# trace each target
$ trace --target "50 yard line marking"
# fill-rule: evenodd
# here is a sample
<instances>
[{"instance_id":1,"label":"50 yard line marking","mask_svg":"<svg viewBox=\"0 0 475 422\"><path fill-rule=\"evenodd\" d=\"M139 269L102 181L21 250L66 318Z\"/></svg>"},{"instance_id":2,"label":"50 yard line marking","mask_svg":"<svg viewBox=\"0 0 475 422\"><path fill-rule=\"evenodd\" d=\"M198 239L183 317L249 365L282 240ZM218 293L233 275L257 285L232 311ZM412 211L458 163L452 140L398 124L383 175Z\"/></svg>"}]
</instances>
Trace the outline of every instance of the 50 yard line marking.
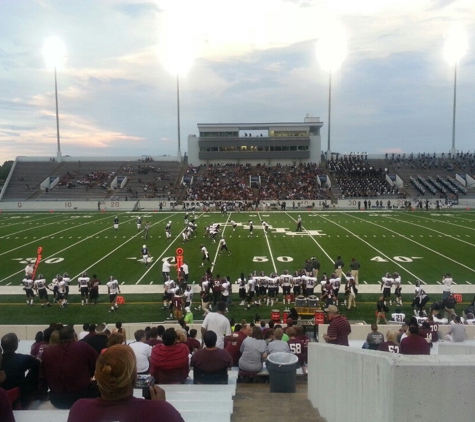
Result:
<instances>
[{"instance_id":1,"label":"50 yard line marking","mask_svg":"<svg viewBox=\"0 0 475 422\"><path fill-rule=\"evenodd\" d=\"M274 258L270 244L267 233L265 231L264 226L261 227L263 227L264 235L265 238L268 246L270 256L274 270L275 273L277 273L277 270ZM259 221L262 222L262 221L260 217L260 213L258 211L257 215L258 214Z\"/></svg>"},{"instance_id":2,"label":"50 yard line marking","mask_svg":"<svg viewBox=\"0 0 475 422\"><path fill-rule=\"evenodd\" d=\"M397 232L375 223L356 217L353 217L366 223L367 223L371 224L389 231L406 240L412 242L421 247L427 250L448 260L454 263L471 271L471 272L475 272L475 269L473 269L447 256L428 247L408 237ZM458 240L460 239L455 239Z\"/></svg>"}]
</instances>

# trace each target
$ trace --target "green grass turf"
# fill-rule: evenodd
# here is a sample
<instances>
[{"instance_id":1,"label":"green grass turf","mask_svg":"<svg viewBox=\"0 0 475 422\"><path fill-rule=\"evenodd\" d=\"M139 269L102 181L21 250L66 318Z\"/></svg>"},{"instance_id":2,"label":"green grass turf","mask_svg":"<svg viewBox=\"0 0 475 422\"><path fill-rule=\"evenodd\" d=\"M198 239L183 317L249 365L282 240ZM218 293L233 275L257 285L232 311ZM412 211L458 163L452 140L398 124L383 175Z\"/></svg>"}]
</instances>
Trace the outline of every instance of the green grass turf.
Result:
<instances>
[{"instance_id":1,"label":"green grass turf","mask_svg":"<svg viewBox=\"0 0 475 422\"><path fill-rule=\"evenodd\" d=\"M96 273L105 284L109 275L114 275L120 283L145 285L162 284L161 261L167 257L174 257L177 247L184 248L184 257L190 267L190 280L198 282L202 274L200 244L206 245L215 264L212 269L214 275L229 276L234 283L242 272L260 271L281 273L285 270L294 271L303 267L305 259L316 256L322 264L321 272L332 273L334 259L341 254L347 268L353 256L361 262L360 283L376 284L387 271L401 273L403 285L420 279L429 284L435 284L448 271L458 284L474 284L473 249L475 242L475 212L458 210L440 212L372 211L367 212L347 211L338 212L306 211L234 213L229 216L218 213L196 213L198 228L196 237L185 243L180 236L183 225L184 212L118 213L121 223L117 232L112 228L113 213L0 213L0 286L18 286L18 295L22 293L20 285L27 258L35 258L38 246L43 248L43 258L38 270L50 281L57 273L68 272L72 279L72 292L76 289L77 276L86 270L90 275ZM123 322L164 320L155 294L133 296L127 303L148 302L153 304L138 305L126 315L125 308ZM43 318L42 309L34 310L22 306L9 305L1 308L0 323L34 323L37 318ZM204 227L214 222L222 224L231 256L217 254L218 244L203 236ZM104 320L104 312L73 306L59 314L63 322L68 315L68 322L82 323L87 315ZM135 225L138 214L151 223L150 238L145 241ZM149 248L154 260L147 269L140 261L140 249L145 242ZM164 227L168 220L172 220L172 240L166 241ZM301 235L295 232L297 215L302 215L304 231ZM250 218L254 223L254 236L248 237L247 223ZM375 297L371 297L367 317L374 315ZM272 225L266 236L260 224L261 219ZM239 224L235 233L229 224L231 218ZM238 321L243 313L237 312L235 317ZM258 310L258 314L269 312Z\"/></svg>"}]
</instances>

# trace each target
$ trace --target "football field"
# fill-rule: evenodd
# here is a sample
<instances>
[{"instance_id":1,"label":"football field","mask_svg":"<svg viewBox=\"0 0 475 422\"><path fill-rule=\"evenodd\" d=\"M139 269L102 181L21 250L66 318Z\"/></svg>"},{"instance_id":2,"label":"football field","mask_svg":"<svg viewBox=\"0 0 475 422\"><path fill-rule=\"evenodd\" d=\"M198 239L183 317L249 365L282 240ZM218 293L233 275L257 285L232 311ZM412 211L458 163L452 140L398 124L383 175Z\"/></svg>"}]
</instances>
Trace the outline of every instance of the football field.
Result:
<instances>
[{"instance_id":1,"label":"football field","mask_svg":"<svg viewBox=\"0 0 475 422\"><path fill-rule=\"evenodd\" d=\"M341 256L345 264L343 271L348 271L351 258L356 258L361 264L359 279L361 290L372 285L378 290L379 281L386 272L397 272L402 276L403 293L412 293L414 281L421 280L428 287L439 284L444 273L449 272L457 284L467 293L475 293L475 270L473 264L475 241L475 213L471 211L403 211L399 210L365 211L302 211L237 213L195 212L197 228L190 240L185 242L182 236L185 212L119 213L119 228L114 231L113 220L116 215L110 212L84 213L0 213L0 292L22 295L21 282L28 259L35 261L38 247L42 247L42 258L36 274L43 274L49 283L58 274L68 273L72 280L71 293L77 293L77 278L86 270L89 275L96 274L104 285L111 275L118 279L124 293L150 295L149 301L156 303L162 299L157 294L163 285L162 262L168 258L175 259L177 249L183 248L183 257L190 267L190 282L198 283L208 265L202 266L200 247L204 244L210 253L212 275L228 276L234 284L242 272L246 275L254 271L281 274L286 270L292 273L303 268L306 259L316 257L321 263L320 275L324 272L331 275L336 257ZM206 226L219 222L221 230L216 242L204 235ZM152 256L147 268L142 260L141 248L146 243ZM151 223L148 238L144 240L144 231L137 228L137 219L140 215L143 227L147 221ZM222 234L232 255L219 254L219 238ZM165 225L172 221L171 239L166 240ZM303 231L296 232L298 215L302 218ZM249 231L249 219L255 227L251 236ZM262 221L267 222L270 226L266 234ZM237 224L233 232L232 220ZM103 285L100 293L107 293ZM191 211L188 216L190 220L194 217Z\"/></svg>"}]
</instances>

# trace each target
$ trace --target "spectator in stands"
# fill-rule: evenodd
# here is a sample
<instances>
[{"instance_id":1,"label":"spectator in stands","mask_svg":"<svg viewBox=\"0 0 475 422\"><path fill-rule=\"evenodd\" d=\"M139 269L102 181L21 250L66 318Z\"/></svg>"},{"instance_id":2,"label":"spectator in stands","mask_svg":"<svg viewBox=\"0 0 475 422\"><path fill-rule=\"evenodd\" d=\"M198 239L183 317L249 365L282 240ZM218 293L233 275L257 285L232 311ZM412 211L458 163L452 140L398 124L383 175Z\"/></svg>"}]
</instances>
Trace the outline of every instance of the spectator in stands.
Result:
<instances>
[{"instance_id":1,"label":"spectator in stands","mask_svg":"<svg viewBox=\"0 0 475 422\"><path fill-rule=\"evenodd\" d=\"M216 347L217 337L216 333L212 331L206 331L203 336L205 347L196 351L191 358L190 365L194 370L194 377L193 375L194 384L227 384L228 380L228 369L232 368L233 364L233 360L230 354L225 350Z\"/></svg>"},{"instance_id":2,"label":"spectator in stands","mask_svg":"<svg viewBox=\"0 0 475 422\"><path fill-rule=\"evenodd\" d=\"M283 341L282 338L284 333L282 329L278 328L274 330L274 339L270 342L267 345L267 349L268 355L277 352L291 353L289 346L287 342L288 341ZM290 329L292 327L291 325L287 327Z\"/></svg>"},{"instance_id":3,"label":"spectator in stands","mask_svg":"<svg viewBox=\"0 0 475 422\"><path fill-rule=\"evenodd\" d=\"M20 393L21 407L24 408L28 407L38 386L38 376L40 361L30 355L15 353L18 348L19 339L15 333L8 333L1 338L1 346L3 350L3 358L0 369L6 374L6 379L0 384L6 391L16 387L20 387Z\"/></svg>"},{"instance_id":4,"label":"spectator in stands","mask_svg":"<svg viewBox=\"0 0 475 422\"><path fill-rule=\"evenodd\" d=\"M302 369L303 375L308 373L307 367L308 357L308 344L310 340L304 333L304 328L300 326L292 327L287 330L287 334L289 337L288 343L291 353L297 356L299 365Z\"/></svg>"},{"instance_id":5,"label":"spectator in stands","mask_svg":"<svg viewBox=\"0 0 475 422\"><path fill-rule=\"evenodd\" d=\"M32 345L30 351L30 355L36 358L40 349L40 348L43 343L44 339L44 335L43 331L40 331L36 333L35 337L35 341Z\"/></svg>"},{"instance_id":6,"label":"spectator in stands","mask_svg":"<svg viewBox=\"0 0 475 422\"><path fill-rule=\"evenodd\" d=\"M187 338L186 342L186 346L187 345L190 351L190 353L194 353L197 350L201 348L201 344L199 340L196 339L197 334L197 330L195 329L191 329L189 333L191 335Z\"/></svg>"},{"instance_id":7,"label":"spectator in stands","mask_svg":"<svg viewBox=\"0 0 475 422\"><path fill-rule=\"evenodd\" d=\"M153 375L157 383L168 384L184 383L188 377L189 367L189 362L188 358L189 352L189 348L183 343L177 341L177 334L174 328L168 328L164 333L162 339L164 344L159 344L153 347L150 359L150 374Z\"/></svg>"},{"instance_id":8,"label":"spectator in stands","mask_svg":"<svg viewBox=\"0 0 475 422\"><path fill-rule=\"evenodd\" d=\"M384 340L384 335L378 331L378 327L375 323L371 324L371 331L367 336L366 340L362 347L364 349L376 350L379 346Z\"/></svg>"},{"instance_id":9,"label":"spectator in stands","mask_svg":"<svg viewBox=\"0 0 475 422\"><path fill-rule=\"evenodd\" d=\"M158 344L162 344L162 340L158 338L158 328L156 327L151 327L149 334L149 339L146 340L146 344L151 345L149 346L153 347Z\"/></svg>"},{"instance_id":10,"label":"spectator in stands","mask_svg":"<svg viewBox=\"0 0 475 422\"><path fill-rule=\"evenodd\" d=\"M62 409L69 409L75 401L81 398L92 397L97 397L99 393L95 384L91 382L98 354L91 346L82 341L77 341L76 333L72 327L63 327L59 332L60 343L57 345L52 345L44 350L40 370L40 379L45 379L50 389L49 397L52 404L56 407Z\"/></svg>"},{"instance_id":11,"label":"spectator in stands","mask_svg":"<svg viewBox=\"0 0 475 422\"><path fill-rule=\"evenodd\" d=\"M225 350L232 356L233 360L233 366L238 366L241 355L240 347L242 343L247 337L251 335L252 331L249 324L244 323L243 325L238 324L236 325L234 333L230 336L225 337L226 343Z\"/></svg>"},{"instance_id":12,"label":"spectator in stands","mask_svg":"<svg viewBox=\"0 0 475 422\"><path fill-rule=\"evenodd\" d=\"M98 383L101 398L80 400L74 404L69 413L68 422L81 422L85 421L94 422L109 420L120 422L145 421L153 420L171 422L184 422L182 417L174 407L165 401L165 391L156 385L149 387L151 400L145 400L133 397L133 391L137 376L135 355L128 345L114 345L100 356L97 362L95 373L95 377Z\"/></svg>"},{"instance_id":13,"label":"spectator in stands","mask_svg":"<svg viewBox=\"0 0 475 422\"><path fill-rule=\"evenodd\" d=\"M388 330L386 334L386 341L381 343L378 347L378 349L376 350L383 351L393 353L399 353L400 347L398 343L397 342L397 334L396 332L392 330Z\"/></svg>"},{"instance_id":14,"label":"spectator in stands","mask_svg":"<svg viewBox=\"0 0 475 422\"><path fill-rule=\"evenodd\" d=\"M86 337L89 333L89 328L90 324L89 323L85 323L84 325L83 323L83 331L81 331L78 335L78 340L81 340Z\"/></svg>"},{"instance_id":15,"label":"spectator in stands","mask_svg":"<svg viewBox=\"0 0 475 422\"><path fill-rule=\"evenodd\" d=\"M449 331L444 337L446 340L454 342L463 342L467 337L465 329L465 327L461 321L461 318L458 316L456 316L454 322L450 327Z\"/></svg>"},{"instance_id":16,"label":"spectator in stands","mask_svg":"<svg viewBox=\"0 0 475 422\"><path fill-rule=\"evenodd\" d=\"M124 340L128 339L127 338L126 331L124 327L123 329L122 322L118 321L117 323L116 321L115 327L112 331L112 333L117 332L121 333L123 336Z\"/></svg>"},{"instance_id":17,"label":"spectator in stands","mask_svg":"<svg viewBox=\"0 0 475 422\"><path fill-rule=\"evenodd\" d=\"M2 421L7 422L15 422L15 420L12 409L12 405L6 391L0 387L0 409L1 413ZM0 371L0 385L2 385L6 378L6 375L4 371ZM2 364L3 351L0 346L0 368Z\"/></svg>"},{"instance_id":18,"label":"spectator in stands","mask_svg":"<svg viewBox=\"0 0 475 422\"><path fill-rule=\"evenodd\" d=\"M90 345L99 355L103 349L107 347L108 338L107 331L107 323L102 323L95 326L95 333L91 333L82 340L81 341L86 343Z\"/></svg>"},{"instance_id":19,"label":"spectator in stands","mask_svg":"<svg viewBox=\"0 0 475 422\"><path fill-rule=\"evenodd\" d=\"M349 346L348 337L351 332L351 327L348 321L340 315L337 306L333 305L329 305L325 310L327 313L330 323L327 330L327 334L323 336L325 341L328 343L340 345Z\"/></svg>"},{"instance_id":20,"label":"spectator in stands","mask_svg":"<svg viewBox=\"0 0 475 422\"><path fill-rule=\"evenodd\" d=\"M242 343L240 348L241 356L238 363L239 369L248 372L259 372L262 368L263 363L267 357L267 344L263 338L261 329L255 325L252 329L251 336L246 338Z\"/></svg>"},{"instance_id":21,"label":"spectator in stands","mask_svg":"<svg viewBox=\"0 0 475 422\"><path fill-rule=\"evenodd\" d=\"M217 312L211 312L207 314L203 322L201 329L202 337L206 331L210 330L216 333L218 338L217 347L224 348L224 336L228 336L231 335L231 329L229 320L224 316L226 309L226 303L221 301L217 303Z\"/></svg>"},{"instance_id":22,"label":"spectator in stands","mask_svg":"<svg viewBox=\"0 0 475 422\"><path fill-rule=\"evenodd\" d=\"M411 325L409 328L409 335L401 340L400 347L400 351L402 354L413 355L430 355L430 345L424 338L419 335L419 328L415 325Z\"/></svg>"},{"instance_id":23,"label":"spectator in stands","mask_svg":"<svg viewBox=\"0 0 475 422\"><path fill-rule=\"evenodd\" d=\"M152 350L152 346L146 343L146 336L144 330L138 330L134 333L135 341L129 344L132 349L136 357L137 363L137 370L138 374L147 374L149 371L149 362Z\"/></svg>"},{"instance_id":24,"label":"spectator in stands","mask_svg":"<svg viewBox=\"0 0 475 422\"><path fill-rule=\"evenodd\" d=\"M104 353L107 348L109 348L114 345L121 344L125 344L125 340L122 334L117 332L113 333L108 337L107 347L103 349L102 348L101 354Z\"/></svg>"}]
</instances>

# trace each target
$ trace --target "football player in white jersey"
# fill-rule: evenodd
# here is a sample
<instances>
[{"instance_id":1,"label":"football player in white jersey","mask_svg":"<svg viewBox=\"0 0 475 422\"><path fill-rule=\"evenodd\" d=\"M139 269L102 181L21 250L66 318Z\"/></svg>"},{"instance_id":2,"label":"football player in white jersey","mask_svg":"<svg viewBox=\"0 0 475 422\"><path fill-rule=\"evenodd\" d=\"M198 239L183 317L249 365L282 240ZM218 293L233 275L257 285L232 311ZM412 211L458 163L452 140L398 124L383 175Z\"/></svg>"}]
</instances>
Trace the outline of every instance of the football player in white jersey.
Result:
<instances>
[{"instance_id":1,"label":"football player in white jersey","mask_svg":"<svg viewBox=\"0 0 475 422\"><path fill-rule=\"evenodd\" d=\"M247 293L246 297L248 305L246 306L249 310L250 306L254 304L254 300L256 289L256 280L253 275L250 275L248 279L247 286Z\"/></svg>"},{"instance_id":2,"label":"football player in white jersey","mask_svg":"<svg viewBox=\"0 0 475 422\"><path fill-rule=\"evenodd\" d=\"M270 307L274 305L274 303L278 302L278 297L280 282L280 277L275 273L271 273L268 280L268 299L270 303Z\"/></svg>"},{"instance_id":3,"label":"football player in white jersey","mask_svg":"<svg viewBox=\"0 0 475 422\"><path fill-rule=\"evenodd\" d=\"M395 287L396 305L401 306L403 305L402 300L402 293L401 295L402 289L402 283L401 276L396 271L393 275L393 283Z\"/></svg>"},{"instance_id":4,"label":"football player in white jersey","mask_svg":"<svg viewBox=\"0 0 475 422\"><path fill-rule=\"evenodd\" d=\"M387 272L385 276L382 277L380 284L380 288L383 292L383 297L386 304L389 300L389 305L392 305L391 294L391 288L394 283L394 280L389 272Z\"/></svg>"},{"instance_id":5,"label":"football player in white jersey","mask_svg":"<svg viewBox=\"0 0 475 422\"><path fill-rule=\"evenodd\" d=\"M64 309L67 303L65 298L66 296L67 290L67 286L62 276L57 276L58 282L58 302L60 306L60 308Z\"/></svg>"},{"instance_id":6,"label":"football player in white jersey","mask_svg":"<svg viewBox=\"0 0 475 422\"><path fill-rule=\"evenodd\" d=\"M220 256L222 254L224 250L226 250L228 254L228 256L231 255L231 251L228 249L225 238L223 237L222 236L219 242L219 252Z\"/></svg>"},{"instance_id":7,"label":"football player in white jersey","mask_svg":"<svg viewBox=\"0 0 475 422\"><path fill-rule=\"evenodd\" d=\"M185 307L191 307L192 302L193 298L193 292L192 287L188 285L185 289L183 293L183 297L185 305Z\"/></svg>"},{"instance_id":8,"label":"football player in white jersey","mask_svg":"<svg viewBox=\"0 0 475 422\"><path fill-rule=\"evenodd\" d=\"M26 297L26 301L27 305L34 305L33 301L34 295L33 289L34 283L31 277L32 276L27 275L22 281L23 290L25 291Z\"/></svg>"},{"instance_id":9,"label":"football player in white jersey","mask_svg":"<svg viewBox=\"0 0 475 422\"><path fill-rule=\"evenodd\" d=\"M341 285L341 276L339 276L335 273L333 273L330 282L332 286L334 299L337 306L339 305L339 292Z\"/></svg>"},{"instance_id":10,"label":"football player in white jersey","mask_svg":"<svg viewBox=\"0 0 475 422\"><path fill-rule=\"evenodd\" d=\"M171 304L171 301L173 297L173 290L176 286L175 281L170 279L167 275L167 278L164 284L163 307L162 309L169 309Z\"/></svg>"},{"instance_id":11,"label":"football player in white jersey","mask_svg":"<svg viewBox=\"0 0 475 422\"><path fill-rule=\"evenodd\" d=\"M79 278L78 276L78 287L81 297L81 303L83 307L85 304L89 304L89 288L90 278L87 273L88 272L84 272Z\"/></svg>"},{"instance_id":12,"label":"football player in white jersey","mask_svg":"<svg viewBox=\"0 0 475 422\"><path fill-rule=\"evenodd\" d=\"M394 313L391 314L392 320L402 324L403 323L404 323L405 318L405 314L401 312L402 311L398 308L396 308Z\"/></svg>"},{"instance_id":13,"label":"football player in white jersey","mask_svg":"<svg viewBox=\"0 0 475 422\"><path fill-rule=\"evenodd\" d=\"M421 286L421 283L418 279L415 284L415 292L413 301L411 305L411 306L414 310L414 313L417 317L421 313L425 314L425 310L424 308L426 304L430 299L430 298L425 292ZM415 307L416 309L413 308Z\"/></svg>"},{"instance_id":14,"label":"football player in white jersey","mask_svg":"<svg viewBox=\"0 0 475 422\"><path fill-rule=\"evenodd\" d=\"M231 220L230 223L232 225L233 231L234 232L236 231L237 223L233 220Z\"/></svg>"},{"instance_id":15,"label":"football player in white jersey","mask_svg":"<svg viewBox=\"0 0 475 422\"><path fill-rule=\"evenodd\" d=\"M57 303L58 299L58 294L59 276L60 278L59 274L54 278L53 278L51 283L48 286L51 291L53 291L53 302L56 303Z\"/></svg>"},{"instance_id":16,"label":"football player in white jersey","mask_svg":"<svg viewBox=\"0 0 475 422\"><path fill-rule=\"evenodd\" d=\"M108 281L106 285L107 285L111 310L110 308L109 312L113 312L117 309L118 309L117 299L117 295L120 294L120 288L118 280L114 277L110 276Z\"/></svg>"},{"instance_id":17,"label":"football player in white jersey","mask_svg":"<svg viewBox=\"0 0 475 422\"><path fill-rule=\"evenodd\" d=\"M265 221L261 221L261 223L263 227L265 233L267 233L268 232L268 228L271 226Z\"/></svg>"},{"instance_id":18,"label":"football player in white jersey","mask_svg":"<svg viewBox=\"0 0 475 422\"><path fill-rule=\"evenodd\" d=\"M165 232L167 241L169 241L171 238L172 237L171 230L172 221L168 221L167 225L166 223Z\"/></svg>"},{"instance_id":19,"label":"football player in white jersey","mask_svg":"<svg viewBox=\"0 0 475 422\"><path fill-rule=\"evenodd\" d=\"M145 244L142 247L141 251L142 259L146 267L148 267L149 259L151 255L150 254L149 250Z\"/></svg>"},{"instance_id":20,"label":"football player in white jersey","mask_svg":"<svg viewBox=\"0 0 475 422\"><path fill-rule=\"evenodd\" d=\"M41 273L37 278L34 283L34 287L40 299L40 301L42 305L43 308L45 304L49 307L51 306L51 302L49 304L48 297L46 280Z\"/></svg>"},{"instance_id":21,"label":"football player in white jersey","mask_svg":"<svg viewBox=\"0 0 475 422\"><path fill-rule=\"evenodd\" d=\"M202 256L202 260L201 267L204 267L204 261L207 260L210 265L211 262L209 256L209 252L208 252L206 247L202 244L200 245L200 249Z\"/></svg>"},{"instance_id":22,"label":"football player in white jersey","mask_svg":"<svg viewBox=\"0 0 475 422\"><path fill-rule=\"evenodd\" d=\"M68 304L69 292L69 287L71 280L67 272L66 271L63 275L63 280L65 284L65 296L64 294L65 303L63 304L67 305Z\"/></svg>"},{"instance_id":23,"label":"football player in white jersey","mask_svg":"<svg viewBox=\"0 0 475 422\"><path fill-rule=\"evenodd\" d=\"M280 277L280 285L282 286L283 294L283 302L285 305L286 301L289 305L290 303L291 287L293 277L289 274L288 270L285 270L283 274Z\"/></svg>"},{"instance_id":24,"label":"football player in white jersey","mask_svg":"<svg viewBox=\"0 0 475 422\"><path fill-rule=\"evenodd\" d=\"M241 306L245 305L246 295L246 288L247 280L244 276L244 273L241 273L241 275L236 282L238 286L238 292L240 301L241 300L240 304Z\"/></svg>"}]
</instances>

